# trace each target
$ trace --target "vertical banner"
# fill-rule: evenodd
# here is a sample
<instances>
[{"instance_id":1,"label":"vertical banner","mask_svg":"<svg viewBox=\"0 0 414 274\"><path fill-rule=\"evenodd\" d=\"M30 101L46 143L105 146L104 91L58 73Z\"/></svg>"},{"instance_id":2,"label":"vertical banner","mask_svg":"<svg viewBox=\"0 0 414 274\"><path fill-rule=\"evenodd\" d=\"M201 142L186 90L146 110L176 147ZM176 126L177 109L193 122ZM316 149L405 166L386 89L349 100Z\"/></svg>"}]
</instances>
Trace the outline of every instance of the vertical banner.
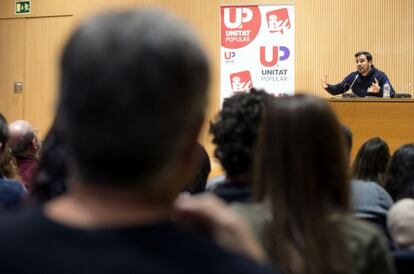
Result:
<instances>
[{"instance_id":1,"label":"vertical banner","mask_svg":"<svg viewBox=\"0 0 414 274\"><path fill-rule=\"evenodd\" d=\"M287 95L293 95L295 90L294 83L295 48L294 17L294 5L260 5L220 6L221 20L221 101L237 92L245 92L252 88L263 89L276 96Z\"/></svg>"}]
</instances>

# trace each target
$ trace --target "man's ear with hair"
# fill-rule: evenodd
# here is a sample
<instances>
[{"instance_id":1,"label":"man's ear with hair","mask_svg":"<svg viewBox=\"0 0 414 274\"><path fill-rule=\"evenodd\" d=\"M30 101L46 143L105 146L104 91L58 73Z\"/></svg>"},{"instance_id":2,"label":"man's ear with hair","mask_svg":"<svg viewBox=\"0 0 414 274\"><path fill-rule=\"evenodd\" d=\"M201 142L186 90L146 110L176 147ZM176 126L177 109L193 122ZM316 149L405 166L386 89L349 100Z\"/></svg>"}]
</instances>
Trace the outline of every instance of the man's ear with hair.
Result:
<instances>
[{"instance_id":1,"label":"man's ear with hair","mask_svg":"<svg viewBox=\"0 0 414 274\"><path fill-rule=\"evenodd\" d=\"M182 180L180 188L182 190L193 180L194 180L198 169L199 161L197 151L197 146L199 133L202 127L204 120L204 115L200 115L200 117L194 122L192 127L189 132L187 140L188 140L184 147L183 152L177 160L180 163L178 168L182 170L179 171L182 177Z\"/></svg>"}]
</instances>

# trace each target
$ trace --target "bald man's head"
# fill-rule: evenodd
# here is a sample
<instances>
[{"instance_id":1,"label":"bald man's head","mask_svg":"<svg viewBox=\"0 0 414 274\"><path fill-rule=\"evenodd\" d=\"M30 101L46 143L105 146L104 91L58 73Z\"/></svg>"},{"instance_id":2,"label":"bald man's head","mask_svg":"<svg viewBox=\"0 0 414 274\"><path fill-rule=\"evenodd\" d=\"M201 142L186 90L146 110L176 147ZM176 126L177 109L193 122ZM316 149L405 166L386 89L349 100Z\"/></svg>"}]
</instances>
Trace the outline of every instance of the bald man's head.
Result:
<instances>
[{"instance_id":1,"label":"bald man's head","mask_svg":"<svg viewBox=\"0 0 414 274\"><path fill-rule=\"evenodd\" d=\"M18 120L9 124L9 128L10 136L9 145L12 151L15 156L22 156L24 155L29 156L33 156L37 155L37 151L39 150L40 146L38 139L31 124L27 121L23 120Z\"/></svg>"}]
</instances>

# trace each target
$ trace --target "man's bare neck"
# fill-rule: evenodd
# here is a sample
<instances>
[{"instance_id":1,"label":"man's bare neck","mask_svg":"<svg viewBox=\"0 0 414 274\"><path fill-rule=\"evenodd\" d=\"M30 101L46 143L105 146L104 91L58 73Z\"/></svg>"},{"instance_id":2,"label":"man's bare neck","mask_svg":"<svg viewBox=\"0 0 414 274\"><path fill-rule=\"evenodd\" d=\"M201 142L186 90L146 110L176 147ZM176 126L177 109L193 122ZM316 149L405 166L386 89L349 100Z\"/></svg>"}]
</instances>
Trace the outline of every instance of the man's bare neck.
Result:
<instances>
[{"instance_id":1,"label":"man's bare neck","mask_svg":"<svg viewBox=\"0 0 414 274\"><path fill-rule=\"evenodd\" d=\"M116 191L95 186L78 187L71 190L66 194L46 204L45 209L45 215L53 221L69 226L82 229L89 229L112 228L144 225L168 220L172 209L172 204L152 202L142 194L131 192Z\"/></svg>"}]
</instances>

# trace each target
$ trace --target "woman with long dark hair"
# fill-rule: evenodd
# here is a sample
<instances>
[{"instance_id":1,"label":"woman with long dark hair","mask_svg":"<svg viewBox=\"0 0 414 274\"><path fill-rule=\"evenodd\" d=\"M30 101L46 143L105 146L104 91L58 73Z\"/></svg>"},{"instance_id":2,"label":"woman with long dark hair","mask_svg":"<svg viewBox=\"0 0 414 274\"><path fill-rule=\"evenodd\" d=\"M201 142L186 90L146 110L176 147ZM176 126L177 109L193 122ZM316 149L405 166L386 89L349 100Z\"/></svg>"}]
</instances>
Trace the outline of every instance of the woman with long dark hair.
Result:
<instances>
[{"instance_id":1,"label":"woman with long dark hair","mask_svg":"<svg viewBox=\"0 0 414 274\"><path fill-rule=\"evenodd\" d=\"M366 181L370 181L375 182L382 186L383 186L384 177L387 165L391 157L388 145L385 141L378 137L373 137L375 138L371 138L364 143L359 150L354 160L351 170L351 175L353 179Z\"/></svg>"},{"instance_id":2,"label":"woman with long dark hair","mask_svg":"<svg viewBox=\"0 0 414 274\"><path fill-rule=\"evenodd\" d=\"M258 153L255 163L255 184L257 197L262 203L262 209L252 208L245 210L244 215L250 215L250 220L262 227L260 236L273 262L282 268L285 273L327 274L336 273L393 273L393 267L387 249L387 244L381 233L374 228L352 217L349 213L349 183L347 173L347 163L344 151L343 135L336 117L330 107L322 100L312 96L297 95L292 97L276 98L266 112L258 142ZM256 220L259 214L263 215L262 222Z\"/></svg>"},{"instance_id":3,"label":"woman with long dark hair","mask_svg":"<svg viewBox=\"0 0 414 274\"><path fill-rule=\"evenodd\" d=\"M414 144L407 144L402 146L396 151L394 153L387 168L385 179L385 188L391 196L396 203L399 199L408 198L414 198Z\"/></svg>"}]
</instances>

